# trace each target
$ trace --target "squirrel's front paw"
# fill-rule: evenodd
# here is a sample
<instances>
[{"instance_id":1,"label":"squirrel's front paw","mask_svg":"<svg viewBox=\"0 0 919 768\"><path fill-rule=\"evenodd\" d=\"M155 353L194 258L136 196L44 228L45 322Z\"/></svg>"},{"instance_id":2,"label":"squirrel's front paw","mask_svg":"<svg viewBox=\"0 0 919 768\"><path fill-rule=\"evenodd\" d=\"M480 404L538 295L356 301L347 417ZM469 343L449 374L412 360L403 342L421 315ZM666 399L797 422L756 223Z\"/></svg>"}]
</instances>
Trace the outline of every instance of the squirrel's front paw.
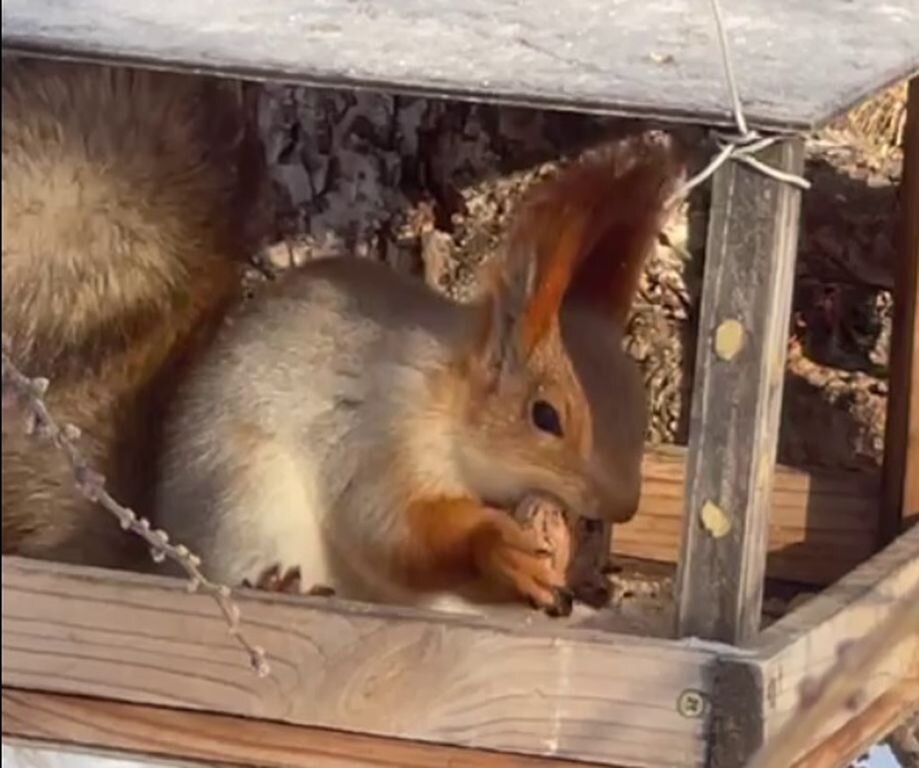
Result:
<instances>
[{"instance_id":1,"label":"squirrel's front paw","mask_svg":"<svg viewBox=\"0 0 919 768\"><path fill-rule=\"evenodd\" d=\"M509 516L497 511L488 526L478 532L475 542L475 554L477 565L482 572L509 584L538 607L553 616L568 616L572 609L572 595L565 585L564 573L555 568L550 553L545 551L538 535L534 532L525 530Z\"/></svg>"}]
</instances>

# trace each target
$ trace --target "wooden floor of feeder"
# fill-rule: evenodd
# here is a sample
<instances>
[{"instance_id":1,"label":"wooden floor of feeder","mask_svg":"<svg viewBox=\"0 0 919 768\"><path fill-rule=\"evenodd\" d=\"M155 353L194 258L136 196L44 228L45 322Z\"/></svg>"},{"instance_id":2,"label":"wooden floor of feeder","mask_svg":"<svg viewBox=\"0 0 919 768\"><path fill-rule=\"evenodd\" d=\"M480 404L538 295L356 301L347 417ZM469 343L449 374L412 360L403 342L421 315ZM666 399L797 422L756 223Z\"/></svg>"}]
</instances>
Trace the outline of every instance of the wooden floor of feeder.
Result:
<instances>
[{"instance_id":1,"label":"wooden floor of feeder","mask_svg":"<svg viewBox=\"0 0 919 768\"><path fill-rule=\"evenodd\" d=\"M919 362L917 218L904 228L903 269L896 286L901 307L891 385L898 421L890 431L881 505L877 473L820 473L771 465L781 397L770 382L782 380L800 201L798 193L737 163L724 166L714 178L701 310L690 451L652 449L645 456L641 509L633 522L614 531L614 600L598 612L581 606L561 622L516 605L472 618L320 598L240 592L241 626L266 651L271 674L259 678L214 602L173 579L3 557L2 564L3 739L212 764L324 768L541 768L594 765L636 768L734 768L799 714L809 683L835 665L841 644L858 640L897 611L897 599L919 586L919 526L901 527L918 506ZM554 9L516 0L177 2L126 4L120 0L7 0L2 4L3 51L269 80L371 89L718 125L734 125L712 17L692 0L577 0ZM752 127L796 132L823 124L874 91L919 71L919 6L912 0L801 3L794 0L734 0L723 9L744 110ZM846 764L907 712L919 689L919 634L900 644L863 680L859 699L814 730L799 757L830 744L837 764ZM750 333L749 359L741 366L722 366L711 353L710 334L728 314ZM637 557L674 563L682 555L684 626L734 640L733 644L675 637L673 566L650 565ZM903 187L908 209L919 197L919 80L911 86L910 175ZM694 518L716 494L737 520L733 536L706 537ZM793 175L803 172L803 140L797 135L756 155ZM767 577L806 585L778 596L781 608L758 612L765 553ZM740 417L719 417L727 390ZM796 590L815 592L807 601L788 602ZM727 471L724 454L751 473ZM894 543L876 553L879 532Z\"/></svg>"}]
</instances>

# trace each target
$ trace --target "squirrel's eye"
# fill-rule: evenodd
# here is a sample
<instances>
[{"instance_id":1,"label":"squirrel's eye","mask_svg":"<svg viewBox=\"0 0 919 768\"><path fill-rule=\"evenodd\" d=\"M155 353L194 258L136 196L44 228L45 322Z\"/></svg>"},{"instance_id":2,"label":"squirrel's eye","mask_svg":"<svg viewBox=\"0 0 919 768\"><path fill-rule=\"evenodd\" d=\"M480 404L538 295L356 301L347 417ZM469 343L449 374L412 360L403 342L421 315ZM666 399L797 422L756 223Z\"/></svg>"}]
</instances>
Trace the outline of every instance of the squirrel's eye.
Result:
<instances>
[{"instance_id":1,"label":"squirrel's eye","mask_svg":"<svg viewBox=\"0 0 919 768\"><path fill-rule=\"evenodd\" d=\"M538 429L555 435L561 437L563 433L560 418L557 410L549 403L543 400L538 400L533 403L531 416L534 424Z\"/></svg>"}]
</instances>

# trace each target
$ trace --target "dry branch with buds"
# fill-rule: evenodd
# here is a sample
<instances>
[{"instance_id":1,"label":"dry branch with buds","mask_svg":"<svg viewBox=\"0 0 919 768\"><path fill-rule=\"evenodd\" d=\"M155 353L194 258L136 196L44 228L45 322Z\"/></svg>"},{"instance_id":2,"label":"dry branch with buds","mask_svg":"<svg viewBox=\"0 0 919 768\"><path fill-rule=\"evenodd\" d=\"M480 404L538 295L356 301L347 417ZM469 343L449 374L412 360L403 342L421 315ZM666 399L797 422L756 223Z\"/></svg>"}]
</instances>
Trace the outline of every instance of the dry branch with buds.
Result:
<instances>
[{"instance_id":1,"label":"dry branch with buds","mask_svg":"<svg viewBox=\"0 0 919 768\"><path fill-rule=\"evenodd\" d=\"M77 445L81 431L72 424L59 425L47 408L43 397L49 386L48 378L31 378L22 373L13 363L9 354L9 343L5 334L2 341L2 395L4 406L15 402L26 414L25 430L29 435L48 440L65 455L72 469L77 490L90 501L97 503L115 517L123 530L132 532L142 538L148 546L154 562L161 563L168 559L179 565L187 575L189 591L205 593L214 599L227 622L229 630L248 654L253 668L259 676L268 676L270 670L264 651L261 647L250 642L240 628L240 610L232 599L230 587L212 582L202 574L200 558L183 545L172 543L165 531L153 528L147 519L137 516L134 511L118 503L105 489L105 478L90 466Z\"/></svg>"}]
</instances>

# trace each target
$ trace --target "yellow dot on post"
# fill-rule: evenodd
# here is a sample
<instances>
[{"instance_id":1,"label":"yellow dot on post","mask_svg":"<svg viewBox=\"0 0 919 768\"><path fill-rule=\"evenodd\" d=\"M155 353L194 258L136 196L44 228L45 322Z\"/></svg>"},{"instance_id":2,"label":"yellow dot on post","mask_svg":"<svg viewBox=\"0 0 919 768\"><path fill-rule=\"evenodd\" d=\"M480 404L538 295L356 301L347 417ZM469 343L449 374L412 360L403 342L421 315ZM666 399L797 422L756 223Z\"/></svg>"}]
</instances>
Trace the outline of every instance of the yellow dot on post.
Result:
<instances>
[{"instance_id":1,"label":"yellow dot on post","mask_svg":"<svg viewBox=\"0 0 919 768\"><path fill-rule=\"evenodd\" d=\"M718 539L728 534L732 527L730 518L720 507L709 501L704 504L700 513L701 522L706 531L714 538Z\"/></svg>"},{"instance_id":2,"label":"yellow dot on post","mask_svg":"<svg viewBox=\"0 0 919 768\"><path fill-rule=\"evenodd\" d=\"M744 330L742 324L738 321L733 319L729 319L724 321L717 327L715 335L715 351L719 358L728 361L734 358L743 346L744 334Z\"/></svg>"}]
</instances>

